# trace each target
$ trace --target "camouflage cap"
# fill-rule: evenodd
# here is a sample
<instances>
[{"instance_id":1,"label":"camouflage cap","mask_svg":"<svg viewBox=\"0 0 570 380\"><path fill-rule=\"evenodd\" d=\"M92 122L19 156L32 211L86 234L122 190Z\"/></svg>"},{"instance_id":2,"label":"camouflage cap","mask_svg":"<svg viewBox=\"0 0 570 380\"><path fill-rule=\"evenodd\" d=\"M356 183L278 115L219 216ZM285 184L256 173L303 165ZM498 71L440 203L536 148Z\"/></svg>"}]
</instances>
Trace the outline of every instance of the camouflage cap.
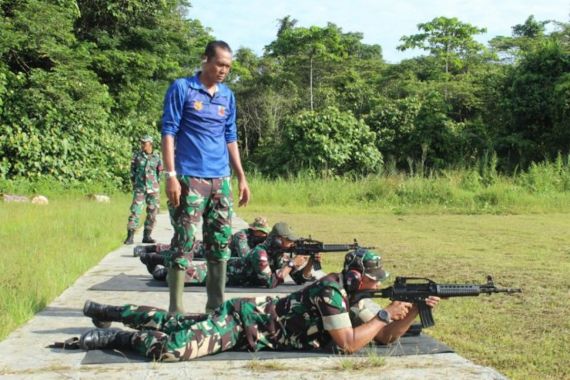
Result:
<instances>
[{"instance_id":1,"label":"camouflage cap","mask_svg":"<svg viewBox=\"0 0 570 380\"><path fill-rule=\"evenodd\" d=\"M283 222L278 222L280 223L275 224L272 229L270 234L272 235L279 236L286 238L293 241L298 240L298 239L297 235L296 235L288 224Z\"/></svg>"},{"instance_id":2,"label":"camouflage cap","mask_svg":"<svg viewBox=\"0 0 570 380\"><path fill-rule=\"evenodd\" d=\"M364 267L364 275L373 280L379 281L383 281L389 277L389 273L383 269L382 259L380 255L375 252L367 249L362 258L362 262Z\"/></svg>"},{"instance_id":3,"label":"camouflage cap","mask_svg":"<svg viewBox=\"0 0 570 380\"><path fill-rule=\"evenodd\" d=\"M259 216L255 218L253 222L249 224L249 228L252 230L256 230L261 231L268 234L270 232L270 228L267 221L267 218Z\"/></svg>"},{"instance_id":4,"label":"camouflage cap","mask_svg":"<svg viewBox=\"0 0 570 380\"><path fill-rule=\"evenodd\" d=\"M152 136L151 136L147 134L147 135L142 136L140 140L142 142L148 142L153 143L153 139Z\"/></svg>"}]
</instances>

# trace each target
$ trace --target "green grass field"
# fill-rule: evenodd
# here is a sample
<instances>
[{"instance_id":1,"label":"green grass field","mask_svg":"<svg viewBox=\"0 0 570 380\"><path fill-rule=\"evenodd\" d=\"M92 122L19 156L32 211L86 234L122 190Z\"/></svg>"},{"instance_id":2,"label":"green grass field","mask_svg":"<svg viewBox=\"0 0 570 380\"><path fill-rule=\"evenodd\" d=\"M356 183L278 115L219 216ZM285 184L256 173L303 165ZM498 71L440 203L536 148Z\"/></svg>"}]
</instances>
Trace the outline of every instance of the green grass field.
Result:
<instances>
[{"instance_id":1,"label":"green grass field","mask_svg":"<svg viewBox=\"0 0 570 380\"><path fill-rule=\"evenodd\" d=\"M375 178L359 181L341 179L274 181L251 178L252 202L248 207L237 209L238 215L248 221L259 215L266 215L272 222L287 221L302 235L332 243L352 242L355 238L363 245L375 245L384 258L385 266L393 275L424 276L440 282L480 283L491 273L499 286L523 288L524 294L512 296L499 295L446 300L435 311L436 326L427 332L448 344L460 354L480 364L492 366L513 379L542 378L570 378L570 321L568 317L570 280L570 201L570 194L560 187L556 188L539 176L534 180L535 190L504 178L489 186L471 186L464 178L450 176L438 179ZM0 203L0 240L4 250L0 267L0 339L33 316L111 250L119 246L124 238L130 194L114 194L110 206L87 201L78 191L56 192L48 206ZM325 270L338 271L341 267L343 254L331 253L325 259Z\"/></svg>"},{"instance_id":2,"label":"green grass field","mask_svg":"<svg viewBox=\"0 0 570 380\"><path fill-rule=\"evenodd\" d=\"M50 204L43 206L28 204L0 204L0 240L2 248L0 269L0 341L15 328L30 318L66 289L83 273L97 263L110 251L119 246L125 234L130 196L116 194L113 198L111 204L99 204L77 195L66 197L50 197Z\"/></svg>"}]
</instances>

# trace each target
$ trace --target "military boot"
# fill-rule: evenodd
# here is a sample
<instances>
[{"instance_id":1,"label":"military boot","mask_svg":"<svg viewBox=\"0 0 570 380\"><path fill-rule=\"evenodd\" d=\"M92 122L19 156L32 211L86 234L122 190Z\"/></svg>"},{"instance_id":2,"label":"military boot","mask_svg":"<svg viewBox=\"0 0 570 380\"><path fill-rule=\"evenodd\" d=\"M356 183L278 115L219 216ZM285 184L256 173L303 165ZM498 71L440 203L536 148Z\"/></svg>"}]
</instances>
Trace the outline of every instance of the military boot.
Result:
<instances>
[{"instance_id":1,"label":"military boot","mask_svg":"<svg viewBox=\"0 0 570 380\"><path fill-rule=\"evenodd\" d=\"M106 328L110 327L112 321L120 322L122 319L121 313L124 311L125 307L120 307L101 304L88 300L84 303L83 313L84 315L92 318L92 321L95 326L101 328Z\"/></svg>"},{"instance_id":2,"label":"military boot","mask_svg":"<svg viewBox=\"0 0 570 380\"><path fill-rule=\"evenodd\" d=\"M140 254L140 261L147 266L147 270L151 275L158 264L163 266L165 265L165 261L164 256L156 253L149 252L145 252Z\"/></svg>"},{"instance_id":3,"label":"military boot","mask_svg":"<svg viewBox=\"0 0 570 380\"><path fill-rule=\"evenodd\" d=\"M153 244L157 242L153 239L151 237L152 230L148 229L145 229L144 231L142 243L151 243Z\"/></svg>"},{"instance_id":4,"label":"military boot","mask_svg":"<svg viewBox=\"0 0 570 380\"><path fill-rule=\"evenodd\" d=\"M135 244L134 243L134 230L129 229L128 232L126 239L124 240L124 244L127 245Z\"/></svg>"},{"instance_id":5,"label":"military boot","mask_svg":"<svg viewBox=\"0 0 570 380\"><path fill-rule=\"evenodd\" d=\"M138 245L133 248L133 255L134 257L138 257L143 253L149 253L153 252L156 253L160 250L161 251L166 250L162 247L166 245L162 244L154 244L152 245ZM158 247L161 246L160 248Z\"/></svg>"},{"instance_id":6,"label":"military boot","mask_svg":"<svg viewBox=\"0 0 570 380\"><path fill-rule=\"evenodd\" d=\"M153 270L152 274L153 278L158 281L165 281L167 278L168 271L167 270L164 266L160 265L159 265Z\"/></svg>"},{"instance_id":7,"label":"military boot","mask_svg":"<svg viewBox=\"0 0 570 380\"><path fill-rule=\"evenodd\" d=\"M147 252L146 247L141 245L139 245L133 248L133 255L134 257L138 257L142 254L146 252Z\"/></svg>"},{"instance_id":8,"label":"military boot","mask_svg":"<svg viewBox=\"0 0 570 380\"><path fill-rule=\"evenodd\" d=\"M84 350L103 349L126 349L133 348L132 339L135 333L116 329L92 329L82 334L79 340L79 347Z\"/></svg>"},{"instance_id":9,"label":"military boot","mask_svg":"<svg viewBox=\"0 0 570 380\"><path fill-rule=\"evenodd\" d=\"M207 293L206 313L210 313L224 302L224 296L226 280L226 275L227 261L207 261L206 293Z\"/></svg>"},{"instance_id":10,"label":"military boot","mask_svg":"<svg viewBox=\"0 0 570 380\"><path fill-rule=\"evenodd\" d=\"M169 268L168 271L167 279L169 287L169 313L184 313L183 300L184 288L185 274L185 270L177 268Z\"/></svg>"}]
</instances>

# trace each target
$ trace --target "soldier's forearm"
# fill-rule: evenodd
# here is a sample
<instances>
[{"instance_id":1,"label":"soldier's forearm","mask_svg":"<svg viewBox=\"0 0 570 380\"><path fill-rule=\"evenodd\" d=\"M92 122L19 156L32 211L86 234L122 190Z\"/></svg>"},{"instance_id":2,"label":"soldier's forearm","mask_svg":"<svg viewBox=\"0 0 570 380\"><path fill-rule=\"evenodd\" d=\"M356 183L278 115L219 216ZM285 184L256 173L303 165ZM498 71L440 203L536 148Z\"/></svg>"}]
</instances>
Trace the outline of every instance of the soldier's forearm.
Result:
<instances>
[{"instance_id":1,"label":"soldier's forearm","mask_svg":"<svg viewBox=\"0 0 570 380\"><path fill-rule=\"evenodd\" d=\"M236 141L231 143L227 144L230 161L233 170L238 179L242 179L246 177L242 167L238 146Z\"/></svg>"}]
</instances>

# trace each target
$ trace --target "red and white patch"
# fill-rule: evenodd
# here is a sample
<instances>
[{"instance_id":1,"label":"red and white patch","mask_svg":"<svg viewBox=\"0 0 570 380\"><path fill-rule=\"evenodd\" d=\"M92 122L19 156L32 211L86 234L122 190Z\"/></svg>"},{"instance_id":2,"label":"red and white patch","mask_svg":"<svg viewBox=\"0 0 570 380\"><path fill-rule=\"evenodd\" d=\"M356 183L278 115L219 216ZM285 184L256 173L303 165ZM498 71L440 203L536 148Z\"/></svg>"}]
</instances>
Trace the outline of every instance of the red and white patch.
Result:
<instances>
[{"instance_id":1,"label":"red and white patch","mask_svg":"<svg viewBox=\"0 0 570 380\"><path fill-rule=\"evenodd\" d=\"M223 106L218 106L218 115L223 116L225 116L225 107Z\"/></svg>"}]
</instances>

